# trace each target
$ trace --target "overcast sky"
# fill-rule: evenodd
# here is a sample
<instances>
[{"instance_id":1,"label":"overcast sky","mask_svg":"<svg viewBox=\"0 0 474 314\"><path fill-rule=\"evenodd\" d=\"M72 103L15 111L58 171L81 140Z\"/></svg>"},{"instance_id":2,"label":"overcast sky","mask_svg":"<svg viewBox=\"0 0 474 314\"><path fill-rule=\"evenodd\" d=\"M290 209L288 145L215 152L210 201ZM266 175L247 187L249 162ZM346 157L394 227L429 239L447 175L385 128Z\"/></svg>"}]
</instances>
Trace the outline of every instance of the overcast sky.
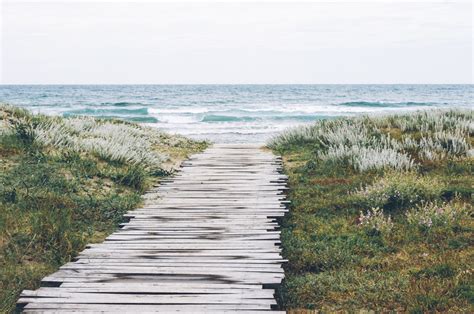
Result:
<instances>
[{"instance_id":1,"label":"overcast sky","mask_svg":"<svg viewBox=\"0 0 474 314\"><path fill-rule=\"evenodd\" d=\"M110 83L359 83L473 83L472 40L472 5L470 1L454 1L414 3L397 1L293 3L231 3L121 2L80 1L54 2L1 0L1 84L31 83L39 84Z\"/></svg>"}]
</instances>

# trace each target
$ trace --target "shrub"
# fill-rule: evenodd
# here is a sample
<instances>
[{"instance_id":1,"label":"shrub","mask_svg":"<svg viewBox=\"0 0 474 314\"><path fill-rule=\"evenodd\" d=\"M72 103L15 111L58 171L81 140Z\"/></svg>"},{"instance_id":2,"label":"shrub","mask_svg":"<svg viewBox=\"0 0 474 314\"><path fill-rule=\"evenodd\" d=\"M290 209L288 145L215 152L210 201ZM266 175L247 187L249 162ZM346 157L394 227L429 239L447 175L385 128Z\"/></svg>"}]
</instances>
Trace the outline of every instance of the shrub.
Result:
<instances>
[{"instance_id":1,"label":"shrub","mask_svg":"<svg viewBox=\"0 0 474 314\"><path fill-rule=\"evenodd\" d=\"M402 115L370 116L318 121L313 125L291 129L269 140L268 145L271 149L283 150L288 149L296 145L313 144L316 149L316 156L323 161L330 161L352 167L357 171L361 172L369 170L391 168L399 170L408 170L417 167L413 158L431 161L474 156L474 151L468 136L474 133L473 111L451 110L435 110L430 112L424 111ZM398 128L397 139L391 137L390 131Z\"/></svg>"},{"instance_id":2,"label":"shrub","mask_svg":"<svg viewBox=\"0 0 474 314\"><path fill-rule=\"evenodd\" d=\"M400 129L404 132L439 132L449 130L457 130L467 134L474 134L474 126L472 122L474 116L474 112L471 110L452 109L448 110L438 109L440 110L419 111L411 114L391 115L377 119L375 122L378 126L382 126L395 127Z\"/></svg>"},{"instance_id":3,"label":"shrub","mask_svg":"<svg viewBox=\"0 0 474 314\"><path fill-rule=\"evenodd\" d=\"M456 131L442 131L429 134L423 134L419 139L415 139L409 136L405 137L403 143L403 147L406 149L414 150L415 152L421 160L442 160L454 157L469 157L471 153L471 149L467 139L468 135L458 130Z\"/></svg>"},{"instance_id":4,"label":"shrub","mask_svg":"<svg viewBox=\"0 0 474 314\"><path fill-rule=\"evenodd\" d=\"M390 168L400 170L409 170L415 167L415 163L407 154L398 152L395 149L379 147L375 148L371 148L356 146L341 146L331 147L324 153L320 153L318 157L323 161L333 161L333 162L351 166L356 170L360 172L371 170L385 169Z\"/></svg>"},{"instance_id":5,"label":"shrub","mask_svg":"<svg viewBox=\"0 0 474 314\"><path fill-rule=\"evenodd\" d=\"M457 200L447 203L427 202L419 205L409 210L406 214L407 220L410 225L412 225L424 228L430 228L434 226L439 226L457 224L464 218L468 218L472 211L471 205L459 202Z\"/></svg>"},{"instance_id":6,"label":"shrub","mask_svg":"<svg viewBox=\"0 0 474 314\"><path fill-rule=\"evenodd\" d=\"M34 141L36 136L34 128L32 123L30 119L28 118L23 118L19 119L13 120L12 127L14 133L21 141L24 145L31 145Z\"/></svg>"},{"instance_id":7,"label":"shrub","mask_svg":"<svg viewBox=\"0 0 474 314\"><path fill-rule=\"evenodd\" d=\"M360 118L342 118L331 120L321 120L311 126L301 126L288 130L269 140L268 146L272 148L281 148L286 146L295 144L314 143L318 144L323 147L327 147L343 145L349 145L347 146L358 145L367 146L375 143L380 135L380 131L373 127L366 117Z\"/></svg>"},{"instance_id":8,"label":"shrub","mask_svg":"<svg viewBox=\"0 0 474 314\"><path fill-rule=\"evenodd\" d=\"M393 227L393 224L390 215L385 216L382 209L375 207L368 210L365 215L362 211L358 219L359 226L363 228L370 233L377 232L382 233L386 233L390 232Z\"/></svg>"},{"instance_id":9,"label":"shrub","mask_svg":"<svg viewBox=\"0 0 474 314\"><path fill-rule=\"evenodd\" d=\"M386 209L403 208L415 205L425 201L430 201L439 199L446 185L434 177L422 176L412 173L407 173L389 172L382 177L378 179L373 184L359 190L355 194L361 203L373 207L382 207Z\"/></svg>"},{"instance_id":10,"label":"shrub","mask_svg":"<svg viewBox=\"0 0 474 314\"><path fill-rule=\"evenodd\" d=\"M159 137L161 133L155 130L137 125L112 121L87 118L71 118L61 119L51 118L51 120L41 124L37 127L38 141L45 145L49 145L57 148L70 149L80 152L92 153L104 160L143 166L145 168L152 170L160 169L162 163L168 157L153 150L152 146L160 141Z\"/></svg>"},{"instance_id":11,"label":"shrub","mask_svg":"<svg viewBox=\"0 0 474 314\"><path fill-rule=\"evenodd\" d=\"M119 175L119 183L132 187L138 190L139 191L144 191L146 186L146 180L147 174L144 168L143 168L139 166L131 166L127 168L126 168L124 172Z\"/></svg>"},{"instance_id":12,"label":"shrub","mask_svg":"<svg viewBox=\"0 0 474 314\"><path fill-rule=\"evenodd\" d=\"M68 118L52 117L41 115L32 115L26 111L7 105L0 105L0 112L4 112L7 118L1 120L1 134L7 133L11 130L28 146L34 142L56 150L92 154L104 160L140 166L150 171L160 170L162 163L168 159L167 155L160 153L153 149L153 146L163 144L164 140L170 140L161 132L152 128L130 123L113 120L96 119L88 117L76 117ZM178 145L183 139L177 136L175 140Z\"/></svg>"}]
</instances>

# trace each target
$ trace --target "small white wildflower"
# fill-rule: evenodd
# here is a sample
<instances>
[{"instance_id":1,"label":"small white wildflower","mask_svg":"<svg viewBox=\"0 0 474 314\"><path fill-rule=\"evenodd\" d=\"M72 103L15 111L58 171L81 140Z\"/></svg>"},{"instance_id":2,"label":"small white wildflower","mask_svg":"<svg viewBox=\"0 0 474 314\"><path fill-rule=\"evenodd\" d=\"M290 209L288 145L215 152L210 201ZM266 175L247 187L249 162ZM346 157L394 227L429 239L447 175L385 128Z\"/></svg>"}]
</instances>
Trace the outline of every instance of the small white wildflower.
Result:
<instances>
[{"instance_id":1,"label":"small white wildflower","mask_svg":"<svg viewBox=\"0 0 474 314\"><path fill-rule=\"evenodd\" d=\"M367 211L367 213L360 212L359 221L359 226L369 229L376 230L380 232L388 232L392 229L393 225L390 215L389 214L386 218L381 208L375 207Z\"/></svg>"}]
</instances>

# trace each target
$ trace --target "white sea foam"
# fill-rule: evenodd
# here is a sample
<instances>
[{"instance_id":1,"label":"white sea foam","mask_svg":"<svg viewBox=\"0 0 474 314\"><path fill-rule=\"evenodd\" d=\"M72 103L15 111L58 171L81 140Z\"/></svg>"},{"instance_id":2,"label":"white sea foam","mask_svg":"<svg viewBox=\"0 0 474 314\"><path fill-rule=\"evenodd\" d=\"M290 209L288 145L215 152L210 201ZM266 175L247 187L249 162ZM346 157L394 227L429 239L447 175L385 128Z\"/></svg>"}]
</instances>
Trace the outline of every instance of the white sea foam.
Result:
<instances>
[{"instance_id":1,"label":"white sea foam","mask_svg":"<svg viewBox=\"0 0 474 314\"><path fill-rule=\"evenodd\" d=\"M206 113L210 111L208 108L204 107L191 107L185 106L187 107L173 108L154 108L152 107L148 109L149 113L152 115L156 115L157 118L163 114L179 114L186 113L193 114Z\"/></svg>"},{"instance_id":2,"label":"white sea foam","mask_svg":"<svg viewBox=\"0 0 474 314\"><path fill-rule=\"evenodd\" d=\"M183 124L196 123L200 121L202 119L197 116L191 115L155 115L155 116L160 122L164 123Z\"/></svg>"}]
</instances>

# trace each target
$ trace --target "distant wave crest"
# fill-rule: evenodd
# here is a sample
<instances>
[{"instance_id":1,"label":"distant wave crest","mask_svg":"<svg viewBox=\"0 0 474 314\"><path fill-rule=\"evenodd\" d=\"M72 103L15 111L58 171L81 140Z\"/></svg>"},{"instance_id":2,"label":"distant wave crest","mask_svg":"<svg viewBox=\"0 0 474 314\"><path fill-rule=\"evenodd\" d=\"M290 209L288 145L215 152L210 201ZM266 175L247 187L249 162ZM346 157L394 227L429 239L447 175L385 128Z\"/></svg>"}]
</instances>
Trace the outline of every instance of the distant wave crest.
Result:
<instances>
[{"instance_id":1,"label":"distant wave crest","mask_svg":"<svg viewBox=\"0 0 474 314\"><path fill-rule=\"evenodd\" d=\"M109 115L148 115L148 108L132 108L128 109L122 108L118 109L114 108L83 108L85 109L72 110L64 112L63 116L86 115L92 115L96 116Z\"/></svg>"},{"instance_id":2,"label":"distant wave crest","mask_svg":"<svg viewBox=\"0 0 474 314\"><path fill-rule=\"evenodd\" d=\"M117 107L121 107L136 106L145 106L148 104L139 103L141 102L114 102L112 103L103 103L103 105L109 105Z\"/></svg>"},{"instance_id":3,"label":"distant wave crest","mask_svg":"<svg viewBox=\"0 0 474 314\"><path fill-rule=\"evenodd\" d=\"M351 102L345 102L337 104L337 105L341 106L356 107L397 107L418 106L429 106L434 105L434 103L424 102L381 102L375 101L377 102L365 101L355 101Z\"/></svg>"},{"instance_id":4,"label":"distant wave crest","mask_svg":"<svg viewBox=\"0 0 474 314\"><path fill-rule=\"evenodd\" d=\"M209 115L205 115L201 120L201 122L237 122L254 121L258 119L257 117L245 116L241 116L221 115L215 115L211 114Z\"/></svg>"},{"instance_id":5,"label":"distant wave crest","mask_svg":"<svg viewBox=\"0 0 474 314\"><path fill-rule=\"evenodd\" d=\"M84 108L83 109L69 110L63 113L63 117L86 116L93 116L98 118L109 119L120 119L134 122L145 123L156 123L160 121L156 118L148 115L148 108Z\"/></svg>"}]
</instances>

